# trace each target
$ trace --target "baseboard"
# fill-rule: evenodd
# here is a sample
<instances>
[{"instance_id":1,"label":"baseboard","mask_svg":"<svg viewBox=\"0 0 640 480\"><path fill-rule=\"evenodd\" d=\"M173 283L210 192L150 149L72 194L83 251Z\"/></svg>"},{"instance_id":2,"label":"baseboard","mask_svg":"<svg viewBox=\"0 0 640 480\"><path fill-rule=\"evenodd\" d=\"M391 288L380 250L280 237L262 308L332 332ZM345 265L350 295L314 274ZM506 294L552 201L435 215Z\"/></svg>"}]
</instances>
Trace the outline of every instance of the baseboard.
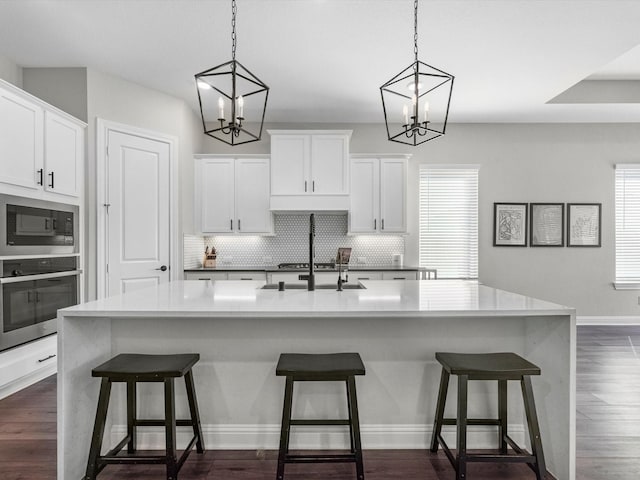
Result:
<instances>
[{"instance_id":1,"label":"baseboard","mask_svg":"<svg viewBox=\"0 0 640 480\"><path fill-rule=\"evenodd\" d=\"M206 448L212 450L273 450L279 447L280 424L269 425L202 425ZM432 425L416 425L362 424L361 429L362 444L364 449L428 449L431 437ZM291 449L344 449L349 447L346 427L295 427L291 437ZM470 448L479 449L496 448L498 437L496 427L475 426L468 429L467 442ZM160 427L139 427L137 431L138 448L142 450L160 450L165 448L164 430ZM523 424L509 425L509 435L522 446L529 444L525 440L526 431ZM190 427L178 427L177 444L179 449L184 447L192 437ZM126 434L126 425L114 425L111 430L111 442L113 448ZM455 426L444 426L443 431L444 440L451 445L455 445Z\"/></svg>"},{"instance_id":2,"label":"baseboard","mask_svg":"<svg viewBox=\"0 0 640 480\"><path fill-rule=\"evenodd\" d=\"M57 365L55 362L43 368L24 376L4 385L0 386L0 400L11 395L40 381L56 373L57 371Z\"/></svg>"},{"instance_id":3,"label":"baseboard","mask_svg":"<svg viewBox=\"0 0 640 480\"><path fill-rule=\"evenodd\" d=\"M576 324L579 326L605 326L640 325L640 316L576 316Z\"/></svg>"}]
</instances>

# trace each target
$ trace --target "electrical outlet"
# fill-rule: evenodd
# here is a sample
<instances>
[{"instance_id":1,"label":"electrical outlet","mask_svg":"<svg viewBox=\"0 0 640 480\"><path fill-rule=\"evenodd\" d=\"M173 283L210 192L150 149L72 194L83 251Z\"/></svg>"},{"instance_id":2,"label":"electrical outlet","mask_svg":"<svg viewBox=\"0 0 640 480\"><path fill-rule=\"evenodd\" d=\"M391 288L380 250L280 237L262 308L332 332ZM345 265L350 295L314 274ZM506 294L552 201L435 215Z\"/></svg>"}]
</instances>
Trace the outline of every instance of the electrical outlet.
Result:
<instances>
[{"instance_id":1,"label":"electrical outlet","mask_svg":"<svg viewBox=\"0 0 640 480\"><path fill-rule=\"evenodd\" d=\"M365 261L367 260L366 257L357 257L356 262L358 264L364 264L368 263Z\"/></svg>"},{"instance_id":2,"label":"electrical outlet","mask_svg":"<svg viewBox=\"0 0 640 480\"><path fill-rule=\"evenodd\" d=\"M233 257L231 256L224 256L220 258L220 263L223 264L228 265L232 263L233 259Z\"/></svg>"},{"instance_id":3,"label":"electrical outlet","mask_svg":"<svg viewBox=\"0 0 640 480\"><path fill-rule=\"evenodd\" d=\"M270 256L264 256L263 259L263 263L266 265L272 264L273 262L273 258Z\"/></svg>"}]
</instances>

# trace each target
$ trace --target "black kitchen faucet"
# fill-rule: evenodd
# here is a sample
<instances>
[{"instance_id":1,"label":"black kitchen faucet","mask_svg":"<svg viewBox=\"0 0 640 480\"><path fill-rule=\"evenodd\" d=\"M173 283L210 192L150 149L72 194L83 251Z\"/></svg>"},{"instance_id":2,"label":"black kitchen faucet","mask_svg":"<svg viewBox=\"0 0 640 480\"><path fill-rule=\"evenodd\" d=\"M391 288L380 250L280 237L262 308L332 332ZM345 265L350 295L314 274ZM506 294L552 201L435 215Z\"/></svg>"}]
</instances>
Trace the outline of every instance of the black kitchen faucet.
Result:
<instances>
[{"instance_id":1,"label":"black kitchen faucet","mask_svg":"<svg viewBox=\"0 0 640 480\"><path fill-rule=\"evenodd\" d=\"M314 291L315 289L314 259L314 248L315 226L315 216L313 213L310 215L309 234L309 270L308 274L304 275L299 275L299 280L307 280L308 291Z\"/></svg>"}]
</instances>

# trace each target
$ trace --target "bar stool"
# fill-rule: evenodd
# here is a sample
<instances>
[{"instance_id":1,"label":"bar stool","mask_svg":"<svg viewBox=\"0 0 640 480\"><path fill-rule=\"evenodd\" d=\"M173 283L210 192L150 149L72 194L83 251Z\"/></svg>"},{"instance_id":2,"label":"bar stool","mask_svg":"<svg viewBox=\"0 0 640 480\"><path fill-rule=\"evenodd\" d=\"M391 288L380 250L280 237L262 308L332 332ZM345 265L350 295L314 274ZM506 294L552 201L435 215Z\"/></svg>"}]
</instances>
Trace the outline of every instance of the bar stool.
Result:
<instances>
[{"instance_id":1,"label":"bar stool","mask_svg":"<svg viewBox=\"0 0 640 480\"><path fill-rule=\"evenodd\" d=\"M85 480L94 480L106 465L115 464L166 464L166 480L175 480L181 468L195 443L198 453L203 453L204 449L202 433L191 367L200 359L199 354L189 354L161 355L120 354L92 370L92 377L102 377L101 385ZM112 382L123 382L127 384L127 436L113 449L104 455L100 455L104 433ZM136 413L136 387L138 382L164 382L165 419L160 420L138 419ZM166 455L133 455L136 450L136 430L137 426L164 426L166 434ZM176 420L175 411L175 402L174 379L184 375L191 418L187 420ZM179 460L176 451L176 426L191 426L194 435ZM128 455L117 455L126 444Z\"/></svg>"},{"instance_id":2,"label":"bar stool","mask_svg":"<svg viewBox=\"0 0 640 480\"><path fill-rule=\"evenodd\" d=\"M436 352L436 358L443 367L438 398L431 444L431 452L437 452L439 443L456 471L456 480L466 480L467 462L527 463L535 473L537 480L544 480L546 469L530 375L540 375L540 368L514 353L465 354ZM515 443L507 433L507 380L520 380L531 445L532 455ZM467 413L468 380L498 380L498 419L467 419ZM467 454L467 425L493 425L499 427L500 454ZM458 382L457 418L443 418L450 375L457 375ZM442 425L457 425L457 450L455 458L441 435ZM507 445L511 446L516 454L508 454Z\"/></svg>"},{"instance_id":3,"label":"bar stool","mask_svg":"<svg viewBox=\"0 0 640 480\"><path fill-rule=\"evenodd\" d=\"M364 472L362 454L355 380L355 375L365 375L365 368L359 353L313 354L303 354L285 353L280 355L276 370L276 376L286 376L286 381L277 472L277 480L283 480L285 464L290 463L336 463L347 462L356 464L357 480L364 480ZM293 386L295 381L345 381L346 390L349 419L292 419ZM315 426L340 425L348 425L350 432L350 441L351 449L349 454L315 454L297 455L289 454L290 427L298 425Z\"/></svg>"}]
</instances>

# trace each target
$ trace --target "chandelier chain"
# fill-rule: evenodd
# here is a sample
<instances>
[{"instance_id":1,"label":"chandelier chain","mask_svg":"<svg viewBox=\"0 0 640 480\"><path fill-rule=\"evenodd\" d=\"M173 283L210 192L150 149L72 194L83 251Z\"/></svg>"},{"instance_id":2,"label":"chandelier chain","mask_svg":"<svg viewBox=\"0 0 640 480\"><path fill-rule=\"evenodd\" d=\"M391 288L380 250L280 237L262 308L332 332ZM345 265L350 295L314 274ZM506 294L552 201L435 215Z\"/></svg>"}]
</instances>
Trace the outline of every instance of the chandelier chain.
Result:
<instances>
[{"instance_id":1,"label":"chandelier chain","mask_svg":"<svg viewBox=\"0 0 640 480\"><path fill-rule=\"evenodd\" d=\"M417 63L418 59L418 0L414 0L414 48L415 60Z\"/></svg>"},{"instance_id":2,"label":"chandelier chain","mask_svg":"<svg viewBox=\"0 0 640 480\"><path fill-rule=\"evenodd\" d=\"M231 36L232 40L232 60L234 60L235 62L236 52L236 15L237 11L236 0L232 0L232 32Z\"/></svg>"}]
</instances>

